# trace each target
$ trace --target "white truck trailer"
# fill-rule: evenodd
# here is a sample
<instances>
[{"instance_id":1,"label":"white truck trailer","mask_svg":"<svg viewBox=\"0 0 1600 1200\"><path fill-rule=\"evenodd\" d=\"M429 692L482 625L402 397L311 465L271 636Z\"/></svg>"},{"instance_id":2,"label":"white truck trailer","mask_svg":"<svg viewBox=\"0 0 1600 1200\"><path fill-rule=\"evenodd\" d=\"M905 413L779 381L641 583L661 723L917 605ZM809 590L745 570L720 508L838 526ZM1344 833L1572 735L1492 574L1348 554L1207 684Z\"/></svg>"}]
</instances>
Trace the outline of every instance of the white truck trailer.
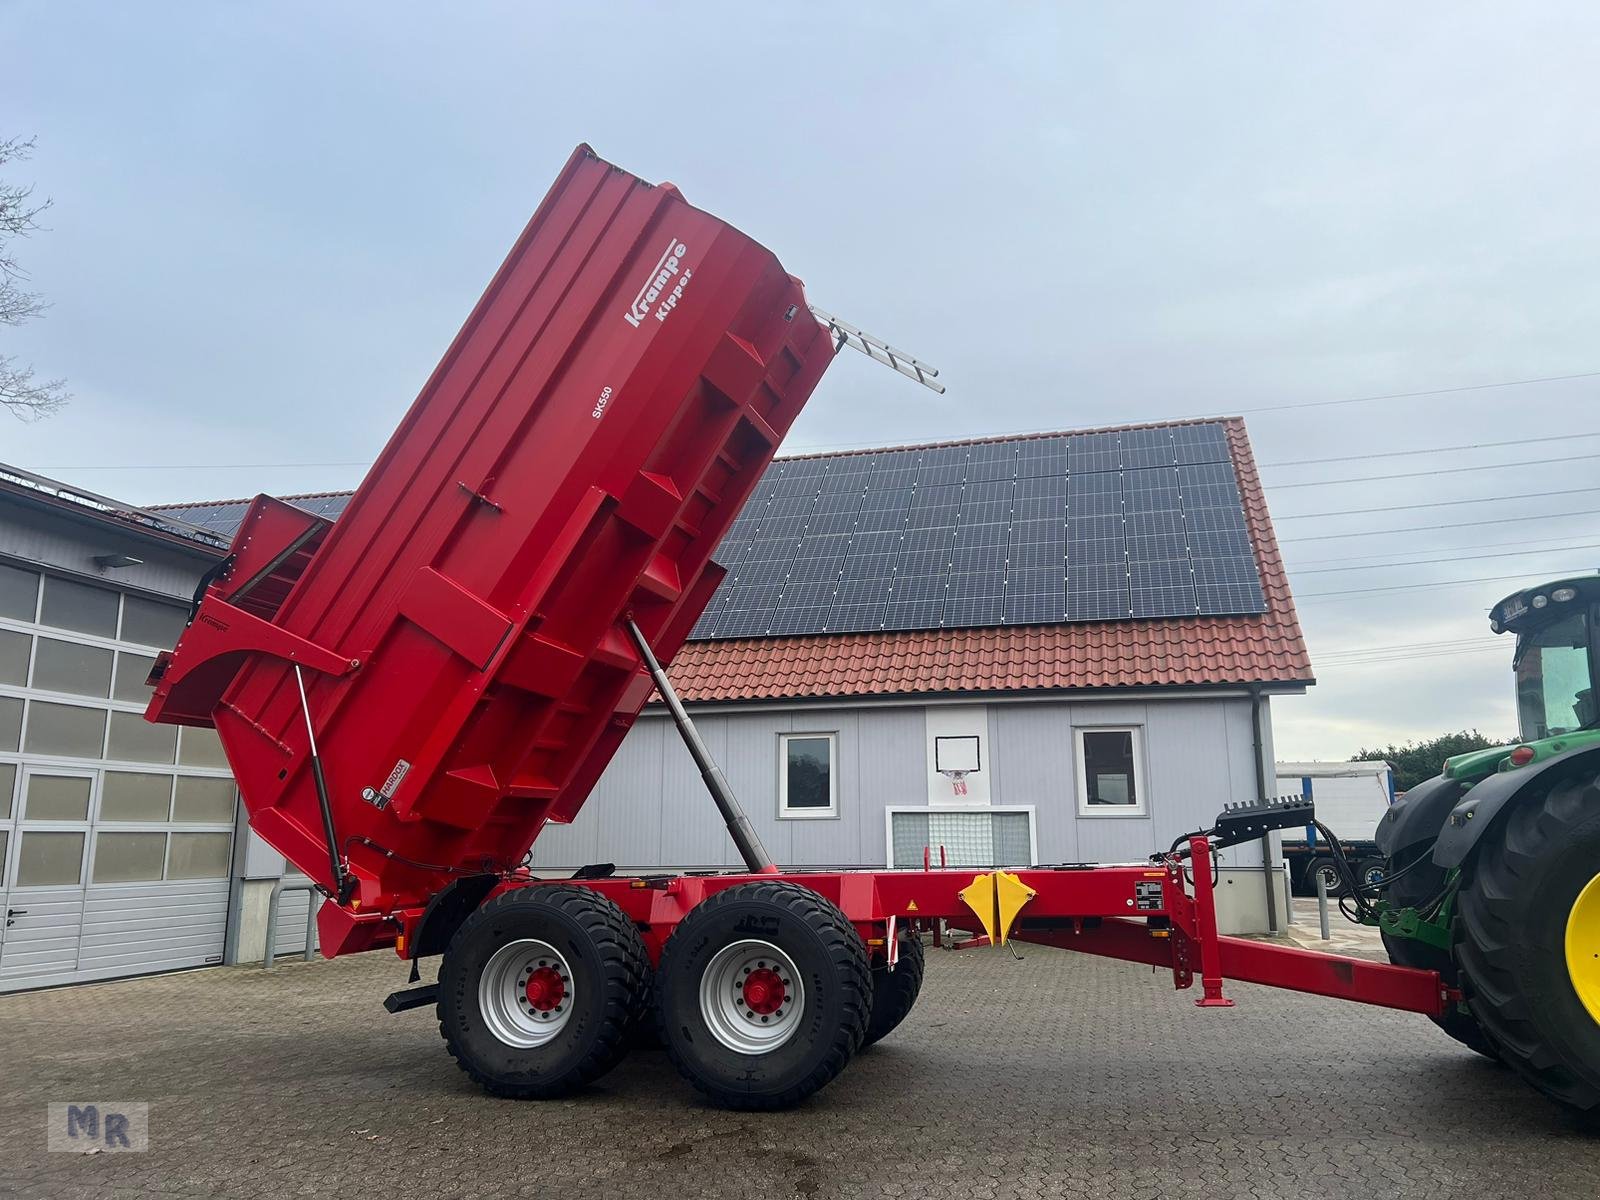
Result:
<instances>
[{"instance_id":1,"label":"white truck trailer","mask_svg":"<svg viewBox=\"0 0 1600 1200\"><path fill-rule=\"evenodd\" d=\"M1314 800L1318 818L1339 840L1364 882L1374 881L1381 875L1383 860L1374 840L1377 824L1395 798L1393 770L1385 761L1341 762L1277 762L1276 767L1278 796L1301 796ZM1342 886L1324 841L1312 828L1287 832L1283 836L1282 852L1290 868L1291 887L1297 895L1314 895L1316 873L1322 873L1329 895L1337 895Z\"/></svg>"}]
</instances>

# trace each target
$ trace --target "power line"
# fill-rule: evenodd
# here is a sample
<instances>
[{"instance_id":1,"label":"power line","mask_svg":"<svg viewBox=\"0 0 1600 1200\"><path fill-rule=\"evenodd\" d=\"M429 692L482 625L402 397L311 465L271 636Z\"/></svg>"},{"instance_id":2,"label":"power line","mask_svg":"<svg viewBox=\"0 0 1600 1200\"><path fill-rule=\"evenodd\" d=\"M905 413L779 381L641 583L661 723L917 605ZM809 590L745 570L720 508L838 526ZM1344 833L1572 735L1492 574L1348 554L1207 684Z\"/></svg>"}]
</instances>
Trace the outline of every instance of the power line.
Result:
<instances>
[{"instance_id":1,"label":"power line","mask_svg":"<svg viewBox=\"0 0 1600 1200\"><path fill-rule=\"evenodd\" d=\"M1336 656L1321 654L1312 656L1315 661L1335 665L1357 665L1367 662L1388 662L1413 661L1421 659L1455 657L1492 651L1505 651L1506 647L1495 645L1480 645L1456 647L1434 650L1385 654L1374 654L1354 656Z\"/></svg>"},{"instance_id":2,"label":"power line","mask_svg":"<svg viewBox=\"0 0 1600 1200\"><path fill-rule=\"evenodd\" d=\"M1600 485L1594 486L1532 493L1516 494L1399 505L1386 505L1368 508L1311 513L1282 515L1273 514L1274 523L1290 520L1408 511L1428 508L1457 506L1469 504L1486 503L1600 492Z\"/></svg>"},{"instance_id":3,"label":"power line","mask_svg":"<svg viewBox=\"0 0 1600 1200\"><path fill-rule=\"evenodd\" d=\"M1502 649L1498 647L1477 647L1479 648L1449 652L1394 656L1331 662L1325 665L1331 670L1338 671L1369 666L1386 666L1426 660L1468 656ZM1320 659L1314 659L1313 667L1316 666Z\"/></svg>"},{"instance_id":4,"label":"power line","mask_svg":"<svg viewBox=\"0 0 1600 1200\"><path fill-rule=\"evenodd\" d=\"M1387 563L1367 563L1351 566L1303 568L1297 567L1290 569L1290 575L1303 575L1341 571L1381 569L1462 561L1544 554L1573 550L1600 548L1600 543L1585 543L1576 545L1561 545L1536 547L1518 551L1505 551L1493 554L1454 555L1438 558L1412 559ZM1354 556L1343 559L1309 560L1313 562L1350 562L1370 556ZM1502 546L1523 544L1514 542L1497 544ZM1489 544L1483 548L1490 548L1496 544Z\"/></svg>"},{"instance_id":5,"label":"power line","mask_svg":"<svg viewBox=\"0 0 1600 1200\"><path fill-rule=\"evenodd\" d=\"M1372 453L1259 464L1262 468L1274 468L1414 456L1420 455L1528 445L1600 437L1600 431L1592 432L1555 435L1531 438Z\"/></svg>"},{"instance_id":6,"label":"power line","mask_svg":"<svg viewBox=\"0 0 1600 1200\"><path fill-rule=\"evenodd\" d=\"M1182 416L1148 419L1140 423L1209 419L1220 419L1230 416L1244 416L1274 412L1431 397L1505 388L1600 378L1600 370L1569 374L1534 377L1424 390L1259 406L1222 412L1194 413ZM819 453L832 451L876 448L882 445L881 441L822 444L792 447L794 453ZM986 435L990 437L1013 437L1059 432L1055 430L1026 429Z\"/></svg>"},{"instance_id":7,"label":"power line","mask_svg":"<svg viewBox=\"0 0 1600 1200\"><path fill-rule=\"evenodd\" d=\"M1405 478L1409 479L1466 473L1489 470L1584 461L1600 458L1600 453L1533 460L1521 460L1514 462L1477 465L1407 472ZM1324 486L1362 482L1393 482L1396 478L1391 475L1378 475L1266 485L1271 490L1278 491L1296 488Z\"/></svg>"},{"instance_id":8,"label":"power line","mask_svg":"<svg viewBox=\"0 0 1600 1200\"><path fill-rule=\"evenodd\" d=\"M1322 651L1320 656L1354 655L1378 652L1401 651L1407 652L1470 645L1500 644L1494 635L1474 635L1476 636L1436 640L1338 648Z\"/></svg>"},{"instance_id":9,"label":"power line","mask_svg":"<svg viewBox=\"0 0 1600 1200\"><path fill-rule=\"evenodd\" d=\"M1359 595L1462 586L1488 582L1527 579L1532 572L1525 571L1512 574L1456 580L1448 580L1420 583L1334 591L1330 592L1309 593L1296 597L1296 602L1305 600L1344 597ZM1559 572L1562 577L1582 575L1595 571L1593 564L1586 567L1566 569ZM1556 570L1544 574L1555 575Z\"/></svg>"},{"instance_id":10,"label":"power line","mask_svg":"<svg viewBox=\"0 0 1600 1200\"><path fill-rule=\"evenodd\" d=\"M1548 514L1539 514L1482 521L1436 524L1385 530L1375 530L1306 536L1278 540L1280 545L1308 542L1402 534L1489 526L1543 520L1555 520L1600 514L1600 509L1590 509Z\"/></svg>"},{"instance_id":11,"label":"power line","mask_svg":"<svg viewBox=\"0 0 1600 1200\"><path fill-rule=\"evenodd\" d=\"M1435 644L1400 645L1362 648L1339 651L1321 651L1314 656L1320 660L1365 658L1377 654L1388 654L1400 656L1427 654L1467 649L1483 648L1491 644L1499 644L1491 639L1473 638Z\"/></svg>"},{"instance_id":12,"label":"power line","mask_svg":"<svg viewBox=\"0 0 1600 1200\"><path fill-rule=\"evenodd\" d=\"M1600 377L1600 370L1566 375L1549 376L1399 393L1393 393L1323 401L1304 402L1236 410L1232 415L1250 415L1258 413L1354 404L1391 400L1421 398L1502 388Z\"/></svg>"},{"instance_id":13,"label":"power line","mask_svg":"<svg viewBox=\"0 0 1600 1200\"><path fill-rule=\"evenodd\" d=\"M1561 375L1541 376L1432 389L1260 406L1226 412L1198 413L1184 416L1149 419L1143 423L1221 418L1263 413L1440 396L1506 388L1600 378L1599 370ZM311 463L161 464L44 466L34 469L42 471L211 470L368 467L370 462ZM863 442L823 444L790 448L796 453L814 453L879 447L881 440ZM1025 429L983 435L987 438L1027 436L1038 433L1056 433L1060 430ZM1395 453L1424 453L1428 451Z\"/></svg>"}]
</instances>

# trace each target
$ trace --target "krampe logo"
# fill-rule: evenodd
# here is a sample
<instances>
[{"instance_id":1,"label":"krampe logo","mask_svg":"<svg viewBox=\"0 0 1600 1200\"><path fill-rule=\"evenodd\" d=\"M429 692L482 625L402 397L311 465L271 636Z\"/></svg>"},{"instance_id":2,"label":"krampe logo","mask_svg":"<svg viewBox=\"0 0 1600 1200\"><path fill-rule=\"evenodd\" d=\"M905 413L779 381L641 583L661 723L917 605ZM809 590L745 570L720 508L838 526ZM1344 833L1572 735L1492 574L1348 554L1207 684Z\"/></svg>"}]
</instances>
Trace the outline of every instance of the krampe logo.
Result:
<instances>
[{"instance_id":1,"label":"krampe logo","mask_svg":"<svg viewBox=\"0 0 1600 1200\"><path fill-rule=\"evenodd\" d=\"M627 322L637 329L648 316L654 315L658 321L665 321L693 274L681 264L687 253L687 245L671 238L648 280L638 293L630 308L624 315ZM667 298L657 307L664 294Z\"/></svg>"}]
</instances>

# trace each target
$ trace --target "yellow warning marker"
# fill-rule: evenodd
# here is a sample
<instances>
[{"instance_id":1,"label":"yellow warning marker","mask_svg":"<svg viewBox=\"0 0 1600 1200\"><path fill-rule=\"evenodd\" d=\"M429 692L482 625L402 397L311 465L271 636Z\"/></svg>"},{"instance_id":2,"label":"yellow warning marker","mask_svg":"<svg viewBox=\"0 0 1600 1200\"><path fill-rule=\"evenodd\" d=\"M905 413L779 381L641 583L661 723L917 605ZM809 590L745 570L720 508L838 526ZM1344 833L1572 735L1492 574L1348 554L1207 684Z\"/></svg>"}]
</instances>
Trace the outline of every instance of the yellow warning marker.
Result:
<instances>
[{"instance_id":1,"label":"yellow warning marker","mask_svg":"<svg viewBox=\"0 0 1600 1200\"><path fill-rule=\"evenodd\" d=\"M996 941L996 926L997 916L995 879L993 873L984 873L975 877L972 883L958 893L959 897L976 916L991 942Z\"/></svg>"},{"instance_id":2,"label":"yellow warning marker","mask_svg":"<svg viewBox=\"0 0 1600 1200\"><path fill-rule=\"evenodd\" d=\"M1005 945L1020 910L1037 894L1015 875L1003 869L977 876L958 896L977 917L991 943L998 945Z\"/></svg>"},{"instance_id":3,"label":"yellow warning marker","mask_svg":"<svg viewBox=\"0 0 1600 1200\"><path fill-rule=\"evenodd\" d=\"M906 906L906 912L910 913L919 911L919 908L915 900L910 900Z\"/></svg>"},{"instance_id":4,"label":"yellow warning marker","mask_svg":"<svg viewBox=\"0 0 1600 1200\"><path fill-rule=\"evenodd\" d=\"M1015 875L1003 870L994 871L995 896L1000 945L1005 945L1013 925L1020 911L1036 894L1035 890L1030 888Z\"/></svg>"}]
</instances>

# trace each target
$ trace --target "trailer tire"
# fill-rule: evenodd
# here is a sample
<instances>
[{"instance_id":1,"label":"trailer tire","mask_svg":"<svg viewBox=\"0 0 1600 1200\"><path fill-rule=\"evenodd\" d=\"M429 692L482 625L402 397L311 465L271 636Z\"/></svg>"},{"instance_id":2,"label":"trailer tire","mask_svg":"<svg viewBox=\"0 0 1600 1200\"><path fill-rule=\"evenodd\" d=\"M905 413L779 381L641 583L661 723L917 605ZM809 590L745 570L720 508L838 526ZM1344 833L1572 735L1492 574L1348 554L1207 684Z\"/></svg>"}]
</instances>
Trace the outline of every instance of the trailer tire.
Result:
<instances>
[{"instance_id":1,"label":"trailer tire","mask_svg":"<svg viewBox=\"0 0 1600 1200\"><path fill-rule=\"evenodd\" d=\"M1398 858L1388 873L1399 877L1386 886L1385 897L1390 903L1402 907L1417 907L1430 901L1444 888L1446 877L1444 869L1429 863L1398 873L1420 857L1431 855L1432 845L1427 844ZM1437 971L1446 986L1458 987L1458 969L1452 953L1418 940L1381 933L1381 939L1391 962L1398 966ZM1479 1054L1498 1062L1499 1053L1473 1015L1463 1008L1458 1007L1440 1016L1430 1018L1444 1033Z\"/></svg>"},{"instance_id":2,"label":"trailer tire","mask_svg":"<svg viewBox=\"0 0 1600 1200\"><path fill-rule=\"evenodd\" d=\"M656 975L655 998L661 1041L681 1075L717 1105L739 1110L775 1110L796 1105L830 1082L844 1069L866 1034L872 987L866 949L858 933L838 908L816 892L794 883L761 881L737 885L703 900L680 923L663 947Z\"/></svg>"},{"instance_id":3,"label":"trailer tire","mask_svg":"<svg viewBox=\"0 0 1600 1200\"><path fill-rule=\"evenodd\" d=\"M1370 887L1380 884L1387 873L1386 859L1379 857L1361 858L1356 865L1355 869L1358 881L1364 888Z\"/></svg>"},{"instance_id":4,"label":"trailer tire","mask_svg":"<svg viewBox=\"0 0 1600 1200\"><path fill-rule=\"evenodd\" d=\"M1328 856L1319 856L1312 859L1306 866L1306 879L1312 896L1316 896L1316 883L1319 873L1323 876L1328 898L1335 898L1345 893L1346 888L1333 859Z\"/></svg>"},{"instance_id":5,"label":"trailer tire","mask_svg":"<svg viewBox=\"0 0 1600 1200\"><path fill-rule=\"evenodd\" d=\"M575 886L537 885L502 892L471 914L452 937L441 967L437 1013L448 1050L465 1073L491 1094L516 1099L542 1099L565 1095L593 1081L616 1065L627 1051L631 1031L647 1011L651 981L649 961L639 931L614 902L592 890ZM547 982L544 996L536 995L535 985Z\"/></svg>"},{"instance_id":6,"label":"trailer tire","mask_svg":"<svg viewBox=\"0 0 1600 1200\"><path fill-rule=\"evenodd\" d=\"M1600 1121L1600 993L1595 993L1589 960L1600 952L1600 779L1580 778L1557 784L1545 797L1527 797L1481 839L1458 896L1455 951L1469 1008L1500 1050L1501 1059L1548 1096L1595 1121ZM1588 1005L1579 991L1580 972L1591 992ZM1581 955L1570 928L1581 923Z\"/></svg>"},{"instance_id":7,"label":"trailer tire","mask_svg":"<svg viewBox=\"0 0 1600 1200\"><path fill-rule=\"evenodd\" d=\"M865 1036L861 1047L864 1051L894 1030L909 1014L918 998L925 974L925 949L919 935L900 935L898 959L895 970L889 972L886 958L875 959L872 965L872 1003Z\"/></svg>"}]
</instances>

